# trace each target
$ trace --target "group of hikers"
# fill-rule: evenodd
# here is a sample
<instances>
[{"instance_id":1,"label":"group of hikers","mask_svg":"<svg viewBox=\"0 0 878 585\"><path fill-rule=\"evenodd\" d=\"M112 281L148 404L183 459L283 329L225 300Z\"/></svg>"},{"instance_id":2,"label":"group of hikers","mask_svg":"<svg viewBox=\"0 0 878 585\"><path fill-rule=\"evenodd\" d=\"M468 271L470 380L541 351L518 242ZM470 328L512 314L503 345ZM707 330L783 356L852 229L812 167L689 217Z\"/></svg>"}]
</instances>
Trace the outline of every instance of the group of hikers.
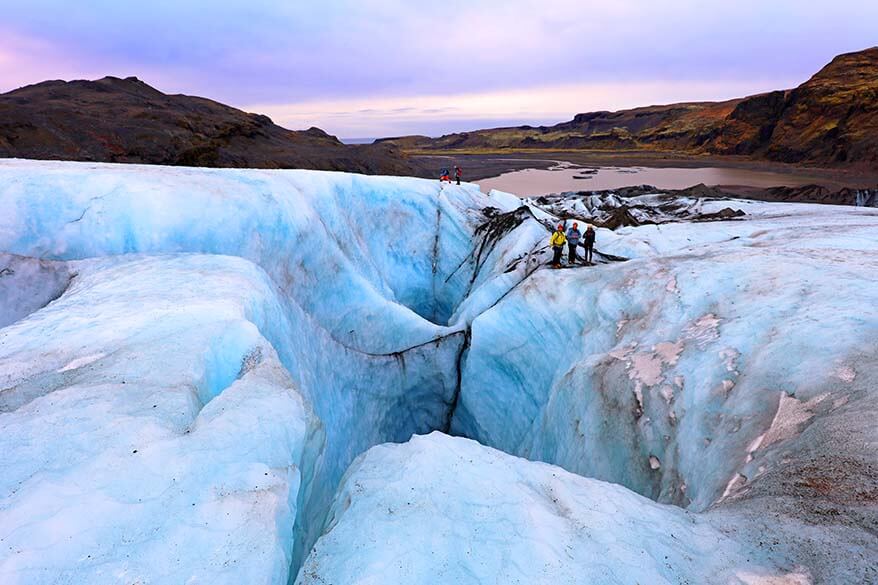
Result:
<instances>
[{"instance_id":1,"label":"group of hikers","mask_svg":"<svg viewBox=\"0 0 878 585\"><path fill-rule=\"evenodd\" d=\"M584 235L579 229L577 222L573 222L571 227L565 231L563 223L558 225L556 231L551 235L550 242L553 252L553 259L551 264L553 268L560 268L565 244L568 249L568 265L573 266L578 261L577 249L580 244L584 247L584 255L583 260L585 264L591 264L593 260L593 254L596 234L593 225L587 225ZM440 183L452 183L452 175L448 167L443 167L440 171ZM462 169L457 165L453 166L453 175L457 185L461 184Z\"/></svg>"},{"instance_id":2,"label":"group of hikers","mask_svg":"<svg viewBox=\"0 0 878 585\"><path fill-rule=\"evenodd\" d=\"M565 231L563 223L558 225L556 230L552 235L550 239L550 244L553 251L553 259L551 264L553 268L561 268L561 262L565 244L568 246L568 264L572 266L577 260L577 247L581 244L584 248L584 261L587 265L592 263L595 238L595 231L592 225L587 225L584 235L579 229L577 222L573 222L571 227Z\"/></svg>"},{"instance_id":3,"label":"group of hikers","mask_svg":"<svg viewBox=\"0 0 878 585\"><path fill-rule=\"evenodd\" d=\"M440 172L440 183L447 181L448 183L452 183L452 176L447 167L443 167ZM461 184L462 169L456 165L454 167L454 176L457 186Z\"/></svg>"}]
</instances>

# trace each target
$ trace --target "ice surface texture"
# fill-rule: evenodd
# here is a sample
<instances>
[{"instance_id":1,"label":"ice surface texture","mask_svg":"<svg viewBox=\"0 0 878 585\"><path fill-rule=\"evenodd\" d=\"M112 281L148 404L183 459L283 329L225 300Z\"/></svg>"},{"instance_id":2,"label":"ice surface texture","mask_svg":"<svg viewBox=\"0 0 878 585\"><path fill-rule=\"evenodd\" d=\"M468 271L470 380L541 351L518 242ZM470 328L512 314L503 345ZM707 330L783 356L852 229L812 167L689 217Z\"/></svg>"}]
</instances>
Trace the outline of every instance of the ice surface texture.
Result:
<instances>
[{"instance_id":1,"label":"ice surface texture","mask_svg":"<svg viewBox=\"0 0 878 585\"><path fill-rule=\"evenodd\" d=\"M278 504L248 511L244 505L225 522L239 524L235 539L249 530L276 545L275 555L220 540L206 549L196 543L181 554L176 574L170 566L149 574L150 581L174 582L186 572L214 582L225 574L209 567L225 566L227 582L251 582L246 571L263 571L266 582L286 579L279 567L293 565L319 533L334 488L352 458L376 443L407 440L412 433L447 427L458 382L457 367L465 336L465 325L444 326L469 289L472 227L481 217L482 197L474 187L446 187L450 197L430 181L365 177L336 173L195 170L128 166L4 161L0 167L0 245L12 273L1 278L6 322L30 316L0 331L3 479L13 491L2 503L4 542L0 572L11 581L42 567L46 576L75 565L71 580L100 581L103 575L144 575L154 559L173 554L172 532L205 518L205 531L223 530L198 502L237 493L254 498L267 487L278 492ZM282 363L271 368L273 385L261 381L258 387L299 403L300 413L253 397L234 408L249 421L198 445L193 429L201 407L231 400L227 386L244 385L243 363ZM49 507L32 516L24 512L45 506L44 494L73 484L81 473L83 494L104 483L133 501L99 501L86 513L84 495L52 496L80 513L79 525ZM217 451L212 457L235 457L222 450L231 443L279 478L225 487L228 471L197 455L203 451ZM168 459L167 477L142 480L130 471L156 441L174 443L155 459ZM62 531L70 536L91 526L95 540L64 549L52 544L59 557L46 560L39 534ZM123 562L153 542L156 556ZM141 506L139 499L153 503L128 517L124 504ZM206 470L185 479L179 476L196 463ZM66 293L41 311L33 312L66 289L70 275L75 275ZM259 449L284 449L288 450L260 460ZM174 493L178 500L156 500L155 493ZM165 524L158 528L142 520L155 515ZM117 549L120 540L131 544L130 552ZM225 557L210 556L225 545ZM24 287L6 285L14 277Z\"/></svg>"},{"instance_id":2,"label":"ice surface texture","mask_svg":"<svg viewBox=\"0 0 878 585\"><path fill-rule=\"evenodd\" d=\"M41 308L61 295L69 282L70 276L64 263L0 253L0 328L8 325Z\"/></svg>"},{"instance_id":3,"label":"ice surface texture","mask_svg":"<svg viewBox=\"0 0 878 585\"><path fill-rule=\"evenodd\" d=\"M668 585L682 583L761 583L794 584L795 572L776 568L759 550L745 548L698 515L655 503L619 486L577 476L553 466L525 461L464 439L433 433L400 445L378 445L354 463L338 493L327 530L302 568L296 585L359 583L390 583L399 584L444 583L466 585L493 583L547 584Z\"/></svg>"},{"instance_id":4,"label":"ice surface texture","mask_svg":"<svg viewBox=\"0 0 878 585\"><path fill-rule=\"evenodd\" d=\"M711 571L743 582L859 582L874 575L875 474L876 213L848 208L734 202L749 215L742 221L598 230L598 250L633 260L592 269L545 271L547 225L558 218L505 194L418 180L303 171L213 170L2 160L0 174L0 582L285 583L320 534L337 486L354 458L376 445L448 427L502 450L624 486L583 478L440 435L370 451L348 471L323 537L300 578L319 582L467 582L496 582L496 574L531 582L563 582L581 575L627 584L630 578L704 582ZM388 518L384 505L399 512L414 498L426 506ZM653 503L626 490L689 508L689 512ZM693 201L704 214L729 203ZM705 561L703 539L716 549Z\"/></svg>"},{"instance_id":5,"label":"ice surface texture","mask_svg":"<svg viewBox=\"0 0 878 585\"><path fill-rule=\"evenodd\" d=\"M654 499L695 510L720 509L769 518L767 532L784 535L782 548L811 563L815 582L867 582L878 577L867 559L877 554L876 525L878 381L878 213L850 208L734 202L748 213L746 220L715 223L684 223L623 229L602 236L604 249L635 259L596 270L540 271L475 320L452 430L509 453L556 464L579 474L618 483ZM779 527L786 522L822 525L822 530L808 531Z\"/></svg>"},{"instance_id":6,"label":"ice surface texture","mask_svg":"<svg viewBox=\"0 0 878 585\"><path fill-rule=\"evenodd\" d=\"M302 471L311 474L322 443L322 428L259 329L284 316L266 274L249 262L229 257L188 256L86 260L69 265L78 274L67 293L48 307L0 331L2 461L0 513L3 547L0 557L0 581L7 583L181 583L194 576L213 582L284 582L293 554L293 527L305 492Z\"/></svg>"}]
</instances>

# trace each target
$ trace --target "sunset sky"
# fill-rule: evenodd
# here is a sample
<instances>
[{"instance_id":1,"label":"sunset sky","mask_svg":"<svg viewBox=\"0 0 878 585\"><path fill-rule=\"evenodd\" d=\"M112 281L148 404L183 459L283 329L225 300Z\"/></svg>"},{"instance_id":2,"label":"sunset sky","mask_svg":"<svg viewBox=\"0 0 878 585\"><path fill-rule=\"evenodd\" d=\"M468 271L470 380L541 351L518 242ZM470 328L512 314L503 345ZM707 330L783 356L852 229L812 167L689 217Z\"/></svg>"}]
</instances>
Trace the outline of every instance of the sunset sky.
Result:
<instances>
[{"instance_id":1,"label":"sunset sky","mask_svg":"<svg viewBox=\"0 0 878 585\"><path fill-rule=\"evenodd\" d=\"M729 98L800 84L837 54L877 45L878 1L739 0L735 2L702 0L526 1L512 0L424 2L381 1L155 0L140 3L120 0L30 0L4 3L0 32L0 92L47 79L94 79L109 75L138 77L165 92L199 95L270 116L278 123L296 129L315 125L341 137L368 137L419 133L431 135L497 125L558 122L578 112L682 101Z\"/></svg>"}]
</instances>

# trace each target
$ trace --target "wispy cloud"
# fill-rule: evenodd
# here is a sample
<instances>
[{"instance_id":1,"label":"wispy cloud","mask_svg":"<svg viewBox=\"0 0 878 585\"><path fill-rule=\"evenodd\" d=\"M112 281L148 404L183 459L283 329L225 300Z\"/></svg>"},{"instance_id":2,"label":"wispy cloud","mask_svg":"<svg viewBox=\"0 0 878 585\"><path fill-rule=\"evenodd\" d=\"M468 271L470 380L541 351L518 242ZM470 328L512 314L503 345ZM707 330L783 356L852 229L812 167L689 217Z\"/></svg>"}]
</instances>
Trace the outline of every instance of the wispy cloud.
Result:
<instances>
[{"instance_id":1,"label":"wispy cloud","mask_svg":"<svg viewBox=\"0 0 878 585\"><path fill-rule=\"evenodd\" d=\"M875 44L878 3L859 0L739 0L735 3L688 0L447 0L439 5L421 0L331 0L319 2L264 0L153 0L148 3L98 0L29 0L4 4L0 38L0 92L48 78L92 78L107 75L136 75L165 91L203 95L234 105L318 104L301 112L325 112L327 101L345 104L333 111L348 113L373 107L368 103L399 100L395 108L415 107L422 114L448 115L442 108L458 106L454 100L434 100L428 105L406 103L427 96L473 96L464 103L485 105L481 120L490 117L497 93L510 92L510 104L520 101L516 94L531 88L648 86L657 83L716 87L719 98L731 87L765 86L803 80L836 54ZM528 102L506 116L541 112L554 116L561 113L557 106L544 107ZM613 109L630 104L624 91L600 97L601 107ZM352 126L338 131L347 135L360 129Z\"/></svg>"},{"instance_id":2,"label":"wispy cloud","mask_svg":"<svg viewBox=\"0 0 878 585\"><path fill-rule=\"evenodd\" d=\"M342 100L297 102L286 104L250 104L245 109L269 115L278 123L294 130L317 125L340 136L376 136L406 134L415 129L432 134L443 133L452 128L456 130L475 129L483 122L492 120L506 124L543 123L563 121L580 112L624 108L678 102L740 97L795 84L797 80L776 79L762 82L657 82L570 84L554 85L514 90L433 95L368 98L350 98Z\"/></svg>"}]
</instances>

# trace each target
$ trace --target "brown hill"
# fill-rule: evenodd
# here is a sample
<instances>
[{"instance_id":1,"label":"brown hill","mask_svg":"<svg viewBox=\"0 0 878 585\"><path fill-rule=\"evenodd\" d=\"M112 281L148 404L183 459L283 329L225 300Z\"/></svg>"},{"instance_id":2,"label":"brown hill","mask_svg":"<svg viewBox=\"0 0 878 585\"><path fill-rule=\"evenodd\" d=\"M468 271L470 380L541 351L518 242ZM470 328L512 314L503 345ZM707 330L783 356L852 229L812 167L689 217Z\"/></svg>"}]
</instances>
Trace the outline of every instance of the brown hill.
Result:
<instances>
[{"instance_id":1,"label":"brown hill","mask_svg":"<svg viewBox=\"0 0 878 585\"><path fill-rule=\"evenodd\" d=\"M775 161L823 165L850 164L868 165L878 162L878 51L878 47L839 56L809 80L794 90L779 91L723 102L685 103L620 111L578 114L573 120L552 126L499 128L446 135L439 138L407 137L386 140L410 152L439 151L479 152L542 149L659 151L692 154L742 155Z\"/></svg>"},{"instance_id":2,"label":"brown hill","mask_svg":"<svg viewBox=\"0 0 878 585\"><path fill-rule=\"evenodd\" d=\"M412 167L393 145L345 145L316 127L306 131L291 131L276 125L266 116L248 113L204 98L181 95L166 95L134 77L123 79L107 77L96 81L49 81L0 94L0 157L7 157L219 167L276 168L301 168L389 174L412 174Z\"/></svg>"},{"instance_id":3,"label":"brown hill","mask_svg":"<svg viewBox=\"0 0 878 585\"><path fill-rule=\"evenodd\" d=\"M810 80L790 93L778 122L768 143L769 158L788 161L878 162L878 47L869 50L839 56Z\"/></svg>"}]
</instances>

